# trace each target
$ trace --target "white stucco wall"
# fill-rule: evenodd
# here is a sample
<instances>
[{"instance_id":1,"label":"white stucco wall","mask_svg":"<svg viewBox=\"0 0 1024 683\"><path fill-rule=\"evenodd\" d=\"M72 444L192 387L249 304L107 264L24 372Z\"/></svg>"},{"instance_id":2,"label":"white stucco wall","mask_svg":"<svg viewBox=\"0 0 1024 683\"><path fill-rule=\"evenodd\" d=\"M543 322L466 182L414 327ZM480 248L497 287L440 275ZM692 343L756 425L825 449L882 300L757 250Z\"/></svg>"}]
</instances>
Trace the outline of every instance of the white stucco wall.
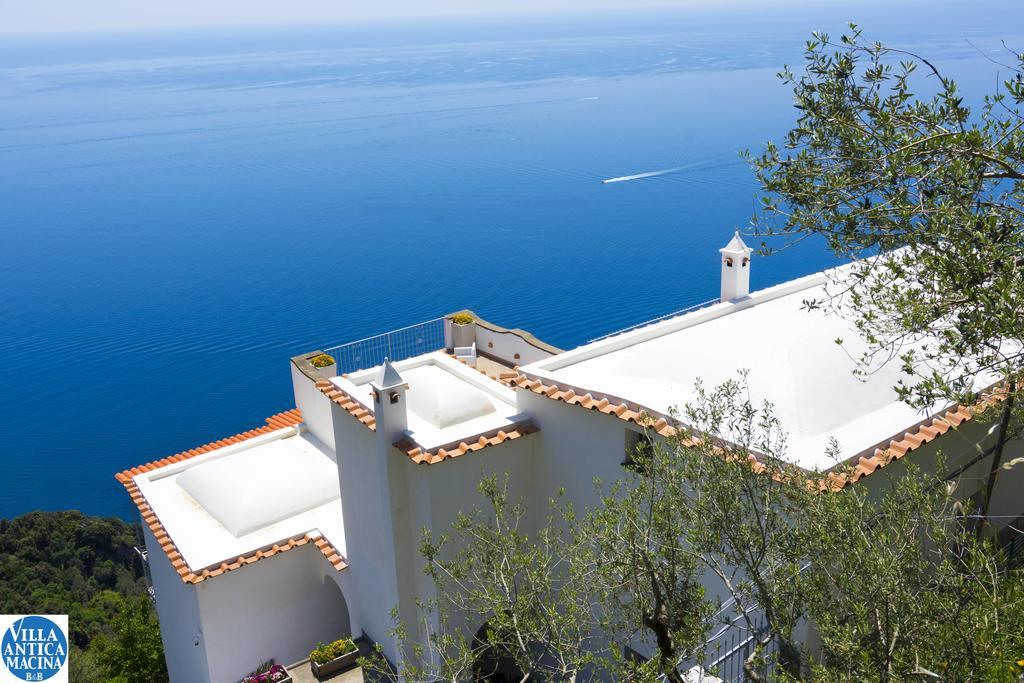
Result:
<instances>
[{"instance_id":1,"label":"white stucco wall","mask_svg":"<svg viewBox=\"0 0 1024 683\"><path fill-rule=\"evenodd\" d=\"M538 487L535 472L536 438L540 435L536 433L525 437L429 466L408 464L410 494L415 491L417 514L410 529L411 549L415 554L413 562L416 593L422 598L433 597L434 587L428 577L422 573L423 560L418 553L420 528L427 525L438 535L448 531L460 512L470 514L476 507L488 515L491 508L479 492L478 486L483 477L494 475L502 482L507 474L511 501L522 499L527 507L523 528L528 531L537 528L548 512L547 499L539 494L547 487ZM466 623L467 632L474 633L481 623Z\"/></svg>"},{"instance_id":2,"label":"white stucco wall","mask_svg":"<svg viewBox=\"0 0 1024 683\"><path fill-rule=\"evenodd\" d=\"M420 615L415 601L422 579L421 569L422 561L418 551L419 532L421 527L430 524L429 500L426 494L426 487L421 484L419 474L424 468L415 464L404 454L392 447L385 450L386 456L388 495L391 502L391 536L395 590L391 603L376 603L386 613L398 606L401 621L407 628L411 641L417 640ZM388 638L385 648L393 663L401 660L405 657Z\"/></svg>"},{"instance_id":3,"label":"white stucco wall","mask_svg":"<svg viewBox=\"0 0 1024 683\"><path fill-rule=\"evenodd\" d=\"M856 485L867 486L873 495L877 496L893 486L898 486L911 464L926 473L946 477L959 470L980 455L980 450L988 450L995 442L992 422L971 421L966 423L875 473ZM1024 464L1010 469L1000 469L989 510L993 526L999 529L1012 522L1024 512ZM986 487L991 465L991 455L987 455L957 475L957 487L954 495L961 500L976 496ZM1006 443L1002 460L1003 464L1024 455L1024 441L1014 440ZM941 461L942 470L937 470Z\"/></svg>"},{"instance_id":4,"label":"white stucco wall","mask_svg":"<svg viewBox=\"0 0 1024 683\"><path fill-rule=\"evenodd\" d=\"M559 487L565 487L567 496L579 510L599 505L600 497L594 486L594 479L599 477L606 485L624 476L623 465L627 425L616 417L570 405L524 390L517 390L517 399L520 410L530 414L540 431L533 436L537 450L535 479L542 502L554 494Z\"/></svg>"},{"instance_id":5,"label":"white stucco wall","mask_svg":"<svg viewBox=\"0 0 1024 683\"><path fill-rule=\"evenodd\" d=\"M546 506L546 498L538 499L535 455L538 432L522 438L428 466L414 464L410 462L413 488L424 491L428 494L418 518L419 527L428 524L437 531L447 530L460 512L469 513L475 506L488 511L487 503L479 493L478 486L483 477L494 475L501 480L509 474L510 494L513 500L522 497L529 507L528 513L538 513L527 517L529 525L533 526L545 516L537 508Z\"/></svg>"},{"instance_id":6,"label":"white stucco wall","mask_svg":"<svg viewBox=\"0 0 1024 683\"><path fill-rule=\"evenodd\" d=\"M194 637L202 632L202 626L195 585L184 583L155 539L147 524L142 522L145 545L148 550L150 573L157 599L157 611L164 650L171 683L213 683L207 666L205 644L201 638L197 646Z\"/></svg>"},{"instance_id":7,"label":"white stucco wall","mask_svg":"<svg viewBox=\"0 0 1024 683\"><path fill-rule=\"evenodd\" d=\"M290 366L296 407L301 411L303 419L308 429L312 433L331 450L335 451L335 437L331 413L331 404L328 398L316 388L315 382L301 372L292 362Z\"/></svg>"},{"instance_id":8,"label":"white stucco wall","mask_svg":"<svg viewBox=\"0 0 1024 683\"><path fill-rule=\"evenodd\" d=\"M1003 527L1012 522L1024 513L1024 461L1007 469L1001 469L998 475L990 510L991 515L1000 517L996 526ZM1005 447L1002 462L1006 464L1015 459L1024 457L1024 441L1017 440L1009 442ZM989 463L986 463L984 474L987 478Z\"/></svg>"},{"instance_id":9,"label":"white stucco wall","mask_svg":"<svg viewBox=\"0 0 1024 683\"><path fill-rule=\"evenodd\" d=\"M389 658L396 662L402 657L387 632L394 626L390 613L397 606L408 628L415 629L419 618L414 599L432 596L432 586L422 572L422 559L419 553L420 531L425 525L441 533L450 528L458 513L484 503L476 488L483 474L512 475L514 495L527 495L531 515L542 513L543 504L532 498L536 490L533 457L536 434L433 465L417 464L393 447L381 451L379 433L368 429L339 408L334 409L334 422L348 559L346 594L353 620L371 639L381 645Z\"/></svg>"},{"instance_id":10,"label":"white stucco wall","mask_svg":"<svg viewBox=\"0 0 1024 683\"><path fill-rule=\"evenodd\" d=\"M481 325L476 325L476 340L478 351L504 360L513 365L524 365L545 359L554 355L549 351L538 348L519 336L511 332L500 332L489 329Z\"/></svg>"},{"instance_id":11,"label":"white stucco wall","mask_svg":"<svg viewBox=\"0 0 1024 683\"><path fill-rule=\"evenodd\" d=\"M318 642L327 642L350 635L350 622L347 606L334 576L337 572L313 544L307 544L202 582L196 586L211 683L235 683L263 662L272 659L277 663L288 665L304 659Z\"/></svg>"},{"instance_id":12,"label":"white stucco wall","mask_svg":"<svg viewBox=\"0 0 1024 683\"><path fill-rule=\"evenodd\" d=\"M377 433L365 427L339 407L332 404L341 495L344 517L347 559L349 563L348 578L351 588L346 594L353 619L370 638L384 646L388 656L393 658L395 653L386 634L392 626L390 611L398 602L393 553L390 540L391 528L391 513L386 482L386 469L377 456Z\"/></svg>"}]
</instances>

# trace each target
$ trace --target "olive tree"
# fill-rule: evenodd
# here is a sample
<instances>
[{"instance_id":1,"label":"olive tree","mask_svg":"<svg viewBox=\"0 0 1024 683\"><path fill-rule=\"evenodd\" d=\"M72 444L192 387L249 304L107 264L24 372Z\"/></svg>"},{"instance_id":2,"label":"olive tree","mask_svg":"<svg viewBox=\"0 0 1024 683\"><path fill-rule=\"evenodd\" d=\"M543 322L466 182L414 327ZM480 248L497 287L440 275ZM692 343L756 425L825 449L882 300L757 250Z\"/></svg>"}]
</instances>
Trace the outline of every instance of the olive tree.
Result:
<instances>
[{"instance_id":1,"label":"olive tree","mask_svg":"<svg viewBox=\"0 0 1024 683\"><path fill-rule=\"evenodd\" d=\"M685 544L686 531L692 520L692 509L682 504L691 485L674 452L644 435L627 461L623 479L604 489L600 505L591 512L576 533L588 555L581 557L594 568L591 595L597 624L616 644L610 665L620 680L664 680L682 683L684 671L703 655L703 647L710 624L712 603L703 589L698 558ZM621 656L624 647L655 653L649 660Z\"/></svg>"},{"instance_id":2,"label":"olive tree","mask_svg":"<svg viewBox=\"0 0 1024 683\"><path fill-rule=\"evenodd\" d=\"M626 464L622 480L601 488L600 503L580 518L558 496L541 524L531 524L524 504L510 498L508 481L485 476L479 488L488 504L462 515L440 536L424 531L421 551L435 596L422 602L416 638L399 622L393 634L406 656L392 672L379 657L365 664L376 671L401 680L684 681L693 665L714 663L720 653L715 636L724 626L746 638L745 679L752 682L880 680L1016 681L1024 670L1024 577L991 541L971 532L971 513L958 500L957 483L916 469L911 457L851 484L839 464L827 472L802 469L788 462L785 431L769 404L754 405L743 375L710 390L698 385L695 400L675 416L675 434L665 439L651 433Z\"/></svg>"},{"instance_id":3,"label":"olive tree","mask_svg":"<svg viewBox=\"0 0 1024 683\"><path fill-rule=\"evenodd\" d=\"M982 509L986 511L1006 440L1015 429L1014 414L1024 356L1024 156L1024 55L1007 50L1002 68L1003 83L971 108L955 82L922 56L867 41L853 24L838 40L818 32L807 42L802 72L784 69L779 76L793 91L798 119L781 144L770 143L760 155L747 155L765 192L754 231L768 238L781 238L783 247L769 239L762 246L767 253L813 236L822 237L837 256L856 260L823 299L807 302L809 307L832 307L853 320L869 351L859 356L862 372L870 372L882 362L899 362L906 377L896 388L903 400L921 409L943 401L973 404L982 388L998 384L997 395L1004 400Z\"/></svg>"},{"instance_id":4,"label":"olive tree","mask_svg":"<svg viewBox=\"0 0 1024 683\"><path fill-rule=\"evenodd\" d=\"M995 544L972 533L971 514L958 500L957 483L920 470L911 462L898 463L898 475L870 477L842 487L841 464L831 472L808 471L786 463L785 433L769 405L752 405L744 377L709 390L698 387L696 400L680 414L688 427L667 443L677 468L693 484L676 504L688 513L682 532L697 561L719 577L732 613L727 621L750 634L751 648L743 669L748 680L895 681L921 676L954 681L1016 681L1024 645L1024 576L1009 567Z\"/></svg>"},{"instance_id":5,"label":"olive tree","mask_svg":"<svg viewBox=\"0 0 1024 683\"><path fill-rule=\"evenodd\" d=\"M530 529L525 523L528 511L523 503L510 497L508 476L501 480L491 475L482 478L478 488L486 503L458 515L451 528L436 534L427 529L422 530L420 552L424 561L423 570L434 586L434 597L418 601L420 617L416 625L397 621L391 634L406 657L391 667L379 651L363 664L377 676L398 680L459 682L470 680L565 681L602 680L596 667L605 642L597 636L589 599L589 564L582 559L580 544L572 533L576 522L572 507L553 498L549 514L539 529Z\"/></svg>"}]
</instances>

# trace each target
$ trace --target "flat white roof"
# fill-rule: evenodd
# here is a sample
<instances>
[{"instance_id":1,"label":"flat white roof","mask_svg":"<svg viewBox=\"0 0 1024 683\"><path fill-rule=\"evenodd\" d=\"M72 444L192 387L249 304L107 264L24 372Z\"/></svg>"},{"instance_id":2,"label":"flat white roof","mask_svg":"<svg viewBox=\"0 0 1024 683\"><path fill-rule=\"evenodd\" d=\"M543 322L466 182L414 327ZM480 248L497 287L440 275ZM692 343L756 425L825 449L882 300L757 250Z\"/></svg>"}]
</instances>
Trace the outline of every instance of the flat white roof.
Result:
<instances>
[{"instance_id":1,"label":"flat white roof","mask_svg":"<svg viewBox=\"0 0 1024 683\"><path fill-rule=\"evenodd\" d=\"M524 416L518 412L514 391L456 360L440 350L394 363L393 367L407 384L408 426L407 435L426 450L457 442L471 436L506 427L521 422ZM380 374L380 366L330 380L339 388L343 390L372 413L374 408L371 393L370 382Z\"/></svg>"},{"instance_id":2,"label":"flat white roof","mask_svg":"<svg viewBox=\"0 0 1024 683\"><path fill-rule=\"evenodd\" d=\"M885 365L864 381L852 374L855 359L865 347L848 321L820 310L806 311L804 300L824 297L824 286L838 271L814 275L760 291L735 303L723 303L590 344L520 369L529 376L551 380L576 391L629 401L665 415L696 400L695 384L699 377L708 390L730 379L739 379L739 370L749 370L748 384L754 404L769 401L788 436L787 460L806 468L827 468L837 464L827 456L830 436L838 440L843 458L850 457L915 424L927 417L899 401L893 387L902 376L898 362ZM843 347L836 344L838 337L844 340Z\"/></svg>"},{"instance_id":3,"label":"flat white roof","mask_svg":"<svg viewBox=\"0 0 1024 683\"><path fill-rule=\"evenodd\" d=\"M190 568L197 570L232 560L285 539L311 532L322 535L344 556L346 552L338 476L333 452L300 426L286 428L135 476L135 482Z\"/></svg>"}]
</instances>

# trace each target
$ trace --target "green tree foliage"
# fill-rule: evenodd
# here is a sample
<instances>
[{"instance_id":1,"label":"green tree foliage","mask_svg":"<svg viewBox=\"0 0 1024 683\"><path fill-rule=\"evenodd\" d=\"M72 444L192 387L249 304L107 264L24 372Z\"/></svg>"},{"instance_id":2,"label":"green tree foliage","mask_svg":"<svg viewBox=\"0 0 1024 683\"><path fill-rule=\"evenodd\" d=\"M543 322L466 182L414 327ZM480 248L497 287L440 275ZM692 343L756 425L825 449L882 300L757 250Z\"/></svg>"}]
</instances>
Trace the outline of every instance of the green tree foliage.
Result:
<instances>
[{"instance_id":1,"label":"green tree foliage","mask_svg":"<svg viewBox=\"0 0 1024 683\"><path fill-rule=\"evenodd\" d=\"M626 479L611 486L602 497L602 502L576 531L580 548L587 552L573 556L573 561L590 563L594 568L590 597L602 632L614 634L619 645L644 650L644 644L654 644L656 656L648 661L623 657L614 659L620 678L635 680L665 680L682 683L680 666L700 655L708 626L711 604L705 598L694 554L681 546L681 531L688 524L688 510L678 506L691 487L671 450L660 448L643 437L629 459Z\"/></svg>"},{"instance_id":2,"label":"green tree foliage","mask_svg":"<svg viewBox=\"0 0 1024 683\"><path fill-rule=\"evenodd\" d=\"M981 370L1014 375L1024 361L1024 329L1020 314L1024 305L1024 119L1024 55L1007 54L1009 79L973 113L961 97L957 84L921 57L864 40L855 25L836 44L828 35L816 33L806 46L804 72L798 76L787 68L780 76L792 89L800 117L782 147L771 143L761 156L750 159L767 195L763 201L765 234L796 238L821 235L838 256L861 260L848 293L862 333L879 347L902 345L913 358L909 373L929 372L924 382L906 391L924 407L950 395L972 396L972 380ZM935 94L916 97L915 84Z\"/></svg>"},{"instance_id":3,"label":"green tree foliage","mask_svg":"<svg viewBox=\"0 0 1024 683\"><path fill-rule=\"evenodd\" d=\"M137 542L137 529L120 519L92 517L76 511L60 512L32 512L10 520L0 520L0 613L45 613L68 614L72 643L84 649L117 612L119 595L139 595L146 590L142 567L133 547Z\"/></svg>"},{"instance_id":4,"label":"green tree foliage","mask_svg":"<svg viewBox=\"0 0 1024 683\"><path fill-rule=\"evenodd\" d=\"M595 631L588 598L589 564L568 559L579 556L579 546L567 530L573 528L575 519L571 507L552 501L550 515L535 535L529 537L522 529L527 512L522 504L509 498L508 482L485 476L478 489L487 504L459 515L449 531L436 538L425 528L421 545L424 568L434 587L434 597L419 602L421 618L418 624L397 623L393 635L408 655L393 672L379 655L363 664L379 675L417 681L516 680L559 681L604 680L593 667L602 644Z\"/></svg>"},{"instance_id":5,"label":"green tree foliage","mask_svg":"<svg viewBox=\"0 0 1024 683\"><path fill-rule=\"evenodd\" d=\"M812 557L803 515L814 506L818 491L805 485L807 475L784 462L785 434L771 410L760 410L751 404L745 381L729 381L708 392L698 382L695 403L686 407L682 422L688 426L659 447L679 477L690 483L673 502L683 518L678 530L698 565L719 580L722 589L715 604L724 604L728 609L719 612L720 624L737 623L748 633L758 635L747 669L748 677L756 680L754 664L763 649L773 643L778 649L778 665L790 676L798 676L801 666L797 629L806 613L803 603L803 588L797 579Z\"/></svg>"},{"instance_id":6,"label":"green tree foliage","mask_svg":"<svg viewBox=\"0 0 1024 683\"><path fill-rule=\"evenodd\" d=\"M761 155L749 158L766 193L757 223L761 235L785 238L787 244L811 236L822 236L838 257L857 259L847 276L834 283L827 299L808 304L837 308L854 321L869 349L861 358L864 373L891 359L900 363L906 376L896 389L909 404L923 408L941 401L974 403L979 389L998 380L1007 394L985 502L991 493L1006 437L1015 430L1011 422L1024 356L1024 54L1007 51L1000 65L1005 80L972 111L954 82L923 57L865 40L855 24L837 41L817 32L807 44L802 74L786 69L779 75L793 90L799 118L782 145L770 144Z\"/></svg>"},{"instance_id":7,"label":"green tree foliage","mask_svg":"<svg viewBox=\"0 0 1024 683\"><path fill-rule=\"evenodd\" d=\"M69 669L69 683L101 683L106 680L105 673L102 668L97 662L94 652L72 647L69 657L68 665Z\"/></svg>"},{"instance_id":8,"label":"green tree foliage","mask_svg":"<svg viewBox=\"0 0 1024 683\"><path fill-rule=\"evenodd\" d=\"M0 520L0 614L39 613L68 614L71 645L69 679L75 683L98 683L112 681L131 683L163 683L167 678L156 615L148 598L141 563L133 548L139 536L138 527L117 518L92 517L75 511L29 513L10 520ZM121 659L130 663L142 677L123 678Z\"/></svg>"},{"instance_id":9,"label":"green tree foliage","mask_svg":"<svg viewBox=\"0 0 1024 683\"><path fill-rule=\"evenodd\" d=\"M743 379L706 391L698 387L698 398L681 416L690 427L663 445L676 466L693 486L676 503L686 517L679 530L698 562L719 578L732 613L719 616L737 621L756 637L745 670L749 681L765 680L768 671L781 680L851 681L856 680L897 681L931 673L950 681L1016 681L1015 663L1024 651L1024 576L1004 567L998 548L974 535L972 521L956 498L956 484L902 462L898 473L834 490L829 478L785 464L785 434L769 405L753 406ZM805 645L809 633L821 641L813 654ZM935 472L944 472L940 457Z\"/></svg>"},{"instance_id":10,"label":"green tree foliage","mask_svg":"<svg viewBox=\"0 0 1024 683\"><path fill-rule=\"evenodd\" d=\"M93 645L95 657L110 683L158 683L167 681L168 677L157 618L148 598L144 596L122 599L118 613L111 623L112 636L98 636Z\"/></svg>"},{"instance_id":11,"label":"green tree foliage","mask_svg":"<svg viewBox=\"0 0 1024 683\"><path fill-rule=\"evenodd\" d=\"M807 614L816 625L822 641L822 660L808 662L814 681L878 680L899 681L922 677L952 681L1016 682L1021 672L1015 664L1024 654L1024 579L1019 571L1005 571L998 551L987 541L979 541L954 497L955 484L943 482L912 469L874 500L866 487L855 486L841 494L822 496L801 520L807 531L810 565L798 582Z\"/></svg>"},{"instance_id":12,"label":"green tree foliage","mask_svg":"<svg viewBox=\"0 0 1024 683\"><path fill-rule=\"evenodd\" d=\"M528 511L508 500L507 488L488 478L480 487L490 505L459 518L451 533L435 542L427 535L422 549L437 597L427 603L421 632L430 635L425 646L400 626L397 632L411 654L400 673L418 680L493 680L480 662L509 663L499 670L514 680L567 680L680 681L697 661L713 662L723 649L713 635L726 625L750 636L752 648L743 668L747 681L830 681L875 680L1017 681L1024 652L1024 575L1007 568L998 547L972 533L972 517L958 501L956 484L902 462L871 478L837 490L831 477L786 464L786 435L769 405L753 406L743 378L707 391L698 386L697 400L679 416L679 433L637 451L623 482L609 486L598 507L579 520L570 513L550 517L534 537L522 531ZM653 655L646 661L621 656L626 647ZM475 641L466 626L487 622L489 626Z\"/></svg>"}]
</instances>

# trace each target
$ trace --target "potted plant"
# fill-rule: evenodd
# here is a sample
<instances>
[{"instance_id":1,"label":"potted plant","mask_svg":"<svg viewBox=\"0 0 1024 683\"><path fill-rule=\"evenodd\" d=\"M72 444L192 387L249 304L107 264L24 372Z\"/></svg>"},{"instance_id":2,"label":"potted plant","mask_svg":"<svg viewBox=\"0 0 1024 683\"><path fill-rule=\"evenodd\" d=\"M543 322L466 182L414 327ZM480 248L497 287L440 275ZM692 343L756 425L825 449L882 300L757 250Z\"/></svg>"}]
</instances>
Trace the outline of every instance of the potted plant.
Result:
<instances>
[{"instance_id":1,"label":"potted plant","mask_svg":"<svg viewBox=\"0 0 1024 683\"><path fill-rule=\"evenodd\" d=\"M311 365L327 377L333 377L338 374L335 359L331 356L325 353L320 353L308 359Z\"/></svg>"},{"instance_id":2,"label":"potted plant","mask_svg":"<svg viewBox=\"0 0 1024 683\"><path fill-rule=\"evenodd\" d=\"M283 665L274 664L272 659L259 667L252 673L243 679L241 683L292 683L292 678Z\"/></svg>"},{"instance_id":3,"label":"potted plant","mask_svg":"<svg viewBox=\"0 0 1024 683\"><path fill-rule=\"evenodd\" d=\"M313 675L319 680L323 678L348 669L354 667L359 656L358 648L351 638L344 638L328 644L318 643L317 647L310 653L310 664Z\"/></svg>"},{"instance_id":4,"label":"potted plant","mask_svg":"<svg viewBox=\"0 0 1024 683\"><path fill-rule=\"evenodd\" d=\"M453 347L470 347L475 341L476 324L473 317L466 313L459 313L451 316L452 328L452 343Z\"/></svg>"}]
</instances>

